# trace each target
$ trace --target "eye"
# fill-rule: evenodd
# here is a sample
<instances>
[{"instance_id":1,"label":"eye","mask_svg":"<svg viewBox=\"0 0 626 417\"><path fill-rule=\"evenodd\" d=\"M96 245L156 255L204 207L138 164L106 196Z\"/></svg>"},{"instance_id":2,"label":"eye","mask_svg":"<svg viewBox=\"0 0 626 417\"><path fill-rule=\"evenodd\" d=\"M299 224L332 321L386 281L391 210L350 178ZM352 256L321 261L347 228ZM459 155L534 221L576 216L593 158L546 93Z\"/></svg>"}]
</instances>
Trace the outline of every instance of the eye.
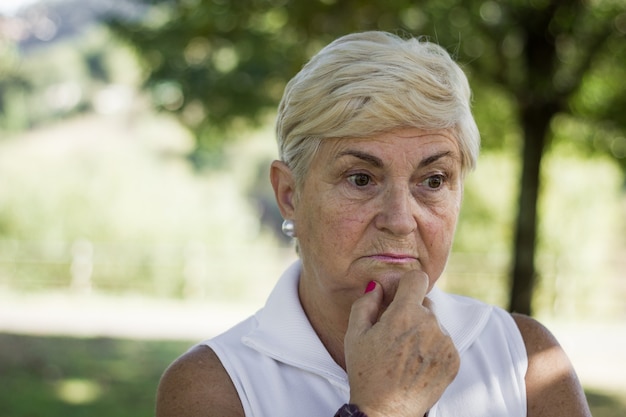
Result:
<instances>
[{"instance_id":1,"label":"eye","mask_svg":"<svg viewBox=\"0 0 626 417\"><path fill-rule=\"evenodd\" d=\"M358 174L354 174L349 176L348 179L351 183L358 187L363 187L369 185L371 181L371 177L369 175L360 173Z\"/></svg>"},{"instance_id":2,"label":"eye","mask_svg":"<svg viewBox=\"0 0 626 417\"><path fill-rule=\"evenodd\" d=\"M428 177L424 180L423 184L427 186L430 189L436 190L442 187L444 183L445 179L444 175L440 174L439 174Z\"/></svg>"}]
</instances>

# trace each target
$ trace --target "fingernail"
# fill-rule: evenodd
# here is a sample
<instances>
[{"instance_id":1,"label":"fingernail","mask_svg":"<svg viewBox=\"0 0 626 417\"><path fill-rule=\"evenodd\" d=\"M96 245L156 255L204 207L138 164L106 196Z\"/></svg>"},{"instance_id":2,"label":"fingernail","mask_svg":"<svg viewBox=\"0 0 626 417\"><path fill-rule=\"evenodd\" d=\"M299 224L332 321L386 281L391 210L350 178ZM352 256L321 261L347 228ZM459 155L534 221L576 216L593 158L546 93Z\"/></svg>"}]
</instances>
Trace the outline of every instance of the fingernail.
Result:
<instances>
[{"instance_id":1,"label":"fingernail","mask_svg":"<svg viewBox=\"0 0 626 417\"><path fill-rule=\"evenodd\" d=\"M367 286L364 293L368 293L374 290L376 286L376 282L374 281L370 281Z\"/></svg>"}]
</instances>

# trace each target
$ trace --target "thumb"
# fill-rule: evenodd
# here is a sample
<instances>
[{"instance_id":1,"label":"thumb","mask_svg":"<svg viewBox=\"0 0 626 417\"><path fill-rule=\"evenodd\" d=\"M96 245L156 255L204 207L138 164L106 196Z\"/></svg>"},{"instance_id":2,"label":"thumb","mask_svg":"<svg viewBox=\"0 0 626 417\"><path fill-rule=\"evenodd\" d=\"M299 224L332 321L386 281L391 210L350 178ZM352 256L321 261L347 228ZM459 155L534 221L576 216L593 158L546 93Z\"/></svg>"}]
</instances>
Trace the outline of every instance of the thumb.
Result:
<instances>
[{"instance_id":1,"label":"thumb","mask_svg":"<svg viewBox=\"0 0 626 417\"><path fill-rule=\"evenodd\" d=\"M346 337L357 336L363 334L375 324L378 319L383 295L383 291L382 286L372 280L369 284L365 294L354 302L351 309Z\"/></svg>"},{"instance_id":2,"label":"thumb","mask_svg":"<svg viewBox=\"0 0 626 417\"><path fill-rule=\"evenodd\" d=\"M422 305L428 291L429 283L429 278L427 274L418 270L412 270L404 274L400 280L396 292L395 296L388 309L404 309L408 305Z\"/></svg>"}]
</instances>

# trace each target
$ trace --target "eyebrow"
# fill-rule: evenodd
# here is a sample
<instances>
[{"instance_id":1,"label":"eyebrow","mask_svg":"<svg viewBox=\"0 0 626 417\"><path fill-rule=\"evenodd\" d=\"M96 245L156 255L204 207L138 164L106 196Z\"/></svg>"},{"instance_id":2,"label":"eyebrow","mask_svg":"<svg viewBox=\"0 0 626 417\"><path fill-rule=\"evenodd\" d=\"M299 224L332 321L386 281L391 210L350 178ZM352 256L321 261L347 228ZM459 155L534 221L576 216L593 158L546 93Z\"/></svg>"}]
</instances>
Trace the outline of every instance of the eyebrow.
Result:
<instances>
[{"instance_id":1,"label":"eyebrow","mask_svg":"<svg viewBox=\"0 0 626 417\"><path fill-rule=\"evenodd\" d=\"M363 152L355 150L348 149L341 152L337 155L337 159L338 159L344 156L351 156L363 160L376 167L380 168L384 166L383 161L379 158L370 154Z\"/></svg>"},{"instance_id":2,"label":"eyebrow","mask_svg":"<svg viewBox=\"0 0 626 417\"><path fill-rule=\"evenodd\" d=\"M440 159L447 157L452 157L453 155L451 151L445 151L430 156L422 160L419 165L420 168L423 167L427 166L439 160Z\"/></svg>"},{"instance_id":3,"label":"eyebrow","mask_svg":"<svg viewBox=\"0 0 626 417\"><path fill-rule=\"evenodd\" d=\"M353 150L348 149L340 152L337 156L337 160L338 159L344 156L350 156L355 157L369 163L375 167L380 168L384 166L383 161L379 158L375 156L361 151ZM418 166L420 168L427 166L443 158L448 157L452 157L453 153L450 151L444 151L439 153L435 154L421 160Z\"/></svg>"}]
</instances>

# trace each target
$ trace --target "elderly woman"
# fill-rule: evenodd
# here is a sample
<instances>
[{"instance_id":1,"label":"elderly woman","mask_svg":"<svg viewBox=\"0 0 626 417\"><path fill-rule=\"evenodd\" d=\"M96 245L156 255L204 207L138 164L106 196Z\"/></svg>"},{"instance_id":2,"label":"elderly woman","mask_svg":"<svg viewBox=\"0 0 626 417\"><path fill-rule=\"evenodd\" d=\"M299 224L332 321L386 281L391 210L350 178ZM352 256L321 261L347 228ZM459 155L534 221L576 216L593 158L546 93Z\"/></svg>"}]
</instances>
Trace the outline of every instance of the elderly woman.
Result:
<instances>
[{"instance_id":1,"label":"elderly woman","mask_svg":"<svg viewBox=\"0 0 626 417\"><path fill-rule=\"evenodd\" d=\"M277 125L280 160L272 163L269 176L285 223L285 232L297 239L299 260L283 274L262 310L230 330L191 349L166 370L158 390L157 417L234 416L431 416L521 417L526 416L590 416L590 412L572 366L552 335L538 322L468 298L445 293L436 287L449 255L462 200L464 176L474 167L479 149L479 135L470 110L470 90L464 73L443 49L422 39L403 39L380 31L345 35L324 48L288 83L279 110Z\"/></svg>"}]
</instances>

